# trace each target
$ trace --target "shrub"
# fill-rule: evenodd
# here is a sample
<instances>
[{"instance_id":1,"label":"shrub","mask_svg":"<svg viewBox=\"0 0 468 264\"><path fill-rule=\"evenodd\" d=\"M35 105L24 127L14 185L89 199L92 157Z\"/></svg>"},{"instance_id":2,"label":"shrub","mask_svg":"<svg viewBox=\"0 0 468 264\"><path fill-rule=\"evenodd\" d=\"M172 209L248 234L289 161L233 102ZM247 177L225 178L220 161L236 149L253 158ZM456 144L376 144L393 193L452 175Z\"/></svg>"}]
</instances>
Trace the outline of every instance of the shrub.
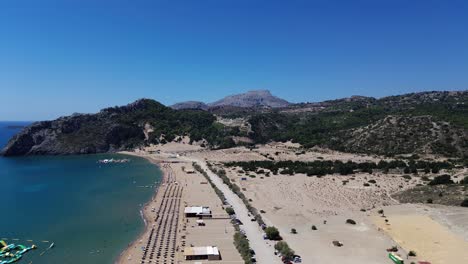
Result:
<instances>
[{"instance_id":1,"label":"shrub","mask_svg":"<svg viewBox=\"0 0 468 264\"><path fill-rule=\"evenodd\" d=\"M235 213L234 209L230 207L228 207L227 206L226 211L229 215L234 215Z\"/></svg>"},{"instance_id":2,"label":"shrub","mask_svg":"<svg viewBox=\"0 0 468 264\"><path fill-rule=\"evenodd\" d=\"M416 257L414 256L416 256L416 252L412 250L410 250L408 254L408 256Z\"/></svg>"},{"instance_id":3,"label":"shrub","mask_svg":"<svg viewBox=\"0 0 468 264\"><path fill-rule=\"evenodd\" d=\"M316 229L317 231L317 227L314 225L312 225L311 229L315 231Z\"/></svg>"},{"instance_id":4,"label":"shrub","mask_svg":"<svg viewBox=\"0 0 468 264\"><path fill-rule=\"evenodd\" d=\"M355 224L357 223L355 221L351 219L347 219L346 222L348 224L356 225Z\"/></svg>"},{"instance_id":5,"label":"shrub","mask_svg":"<svg viewBox=\"0 0 468 264\"><path fill-rule=\"evenodd\" d=\"M385 210L382 209L378 210L379 215L380 214L383 214L385 212L383 211Z\"/></svg>"},{"instance_id":6,"label":"shrub","mask_svg":"<svg viewBox=\"0 0 468 264\"><path fill-rule=\"evenodd\" d=\"M297 230L294 228L292 228L291 231L292 234L297 234Z\"/></svg>"},{"instance_id":7,"label":"shrub","mask_svg":"<svg viewBox=\"0 0 468 264\"><path fill-rule=\"evenodd\" d=\"M462 207L468 207L468 199L464 199L461 204Z\"/></svg>"},{"instance_id":8,"label":"shrub","mask_svg":"<svg viewBox=\"0 0 468 264\"><path fill-rule=\"evenodd\" d=\"M376 182L376 181L372 179L373 180L369 180L368 183L370 183L375 184Z\"/></svg>"},{"instance_id":9,"label":"shrub","mask_svg":"<svg viewBox=\"0 0 468 264\"><path fill-rule=\"evenodd\" d=\"M276 243L274 247L274 248L282 254L285 258L285 259L290 260L292 259L295 253L289 246L286 242L282 241L281 241L277 243Z\"/></svg>"},{"instance_id":10,"label":"shrub","mask_svg":"<svg viewBox=\"0 0 468 264\"><path fill-rule=\"evenodd\" d=\"M405 179L410 180L412 177L409 175L403 175L402 177Z\"/></svg>"},{"instance_id":11,"label":"shrub","mask_svg":"<svg viewBox=\"0 0 468 264\"><path fill-rule=\"evenodd\" d=\"M460 183L461 184L468 185L468 176L465 176L467 177L463 177L465 178L461 180Z\"/></svg>"},{"instance_id":12,"label":"shrub","mask_svg":"<svg viewBox=\"0 0 468 264\"><path fill-rule=\"evenodd\" d=\"M429 200L428 198L426 202L430 204L434 203L433 202L433 199L429 198Z\"/></svg>"},{"instance_id":13,"label":"shrub","mask_svg":"<svg viewBox=\"0 0 468 264\"><path fill-rule=\"evenodd\" d=\"M371 185L368 183L364 183L363 186L368 187Z\"/></svg>"},{"instance_id":14,"label":"shrub","mask_svg":"<svg viewBox=\"0 0 468 264\"><path fill-rule=\"evenodd\" d=\"M277 228L273 226L270 226L265 229L265 233L268 239L273 240L281 240L281 237L279 232Z\"/></svg>"},{"instance_id":15,"label":"shrub","mask_svg":"<svg viewBox=\"0 0 468 264\"><path fill-rule=\"evenodd\" d=\"M245 263L251 263L251 260L252 254L251 254L249 242L247 238L239 232L236 232L234 235L234 242L235 246L241 255Z\"/></svg>"},{"instance_id":16,"label":"shrub","mask_svg":"<svg viewBox=\"0 0 468 264\"><path fill-rule=\"evenodd\" d=\"M455 183L451 180L451 176L447 174L444 175L438 176L436 176L431 182L430 180L429 185L438 185L451 184Z\"/></svg>"}]
</instances>

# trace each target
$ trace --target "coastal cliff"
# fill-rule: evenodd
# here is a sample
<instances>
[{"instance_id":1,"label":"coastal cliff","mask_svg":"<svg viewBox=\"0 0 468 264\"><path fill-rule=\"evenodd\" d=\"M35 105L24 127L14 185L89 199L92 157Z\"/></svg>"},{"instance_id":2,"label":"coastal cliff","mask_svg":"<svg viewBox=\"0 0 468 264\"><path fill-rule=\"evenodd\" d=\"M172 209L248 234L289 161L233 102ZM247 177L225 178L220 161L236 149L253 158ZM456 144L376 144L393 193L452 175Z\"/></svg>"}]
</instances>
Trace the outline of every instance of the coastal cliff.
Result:
<instances>
[{"instance_id":1,"label":"coastal cliff","mask_svg":"<svg viewBox=\"0 0 468 264\"><path fill-rule=\"evenodd\" d=\"M219 126L214 126L215 117L206 112L193 110L184 110L178 111L167 107L153 100L147 99L140 99L133 103L119 107L106 108L95 114L76 114L51 121L45 121L37 122L25 128L11 139L2 151L4 156L35 155L82 154L111 152L130 149L150 143L158 143L172 140L178 135L188 135L194 140L199 140L207 138L214 143L222 142L223 131L218 131ZM152 129L148 134L148 127Z\"/></svg>"}]
</instances>

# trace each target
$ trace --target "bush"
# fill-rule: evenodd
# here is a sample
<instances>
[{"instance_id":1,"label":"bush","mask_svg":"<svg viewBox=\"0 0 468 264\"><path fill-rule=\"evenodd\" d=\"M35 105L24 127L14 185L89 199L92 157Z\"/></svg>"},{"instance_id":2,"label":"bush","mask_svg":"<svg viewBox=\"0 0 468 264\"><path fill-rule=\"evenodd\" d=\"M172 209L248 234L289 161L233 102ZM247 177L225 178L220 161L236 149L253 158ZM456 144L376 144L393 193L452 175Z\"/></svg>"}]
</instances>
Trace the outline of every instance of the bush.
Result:
<instances>
[{"instance_id":1,"label":"bush","mask_svg":"<svg viewBox=\"0 0 468 264\"><path fill-rule=\"evenodd\" d=\"M371 185L368 183L364 183L363 186L368 187Z\"/></svg>"},{"instance_id":2,"label":"bush","mask_svg":"<svg viewBox=\"0 0 468 264\"><path fill-rule=\"evenodd\" d=\"M348 224L356 225L355 224L357 223L355 221L351 219L347 219L346 222Z\"/></svg>"},{"instance_id":3,"label":"bush","mask_svg":"<svg viewBox=\"0 0 468 264\"><path fill-rule=\"evenodd\" d=\"M429 185L438 185L451 184L455 183L451 180L451 176L446 174L444 175L438 176L433 179L433 180L429 182Z\"/></svg>"},{"instance_id":4,"label":"bush","mask_svg":"<svg viewBox=\"0 0 468 264\"><path fill-rule=\"evenodd\" d=\"M429 200L428 198L426 202L430 204L434 203L433 202L433 199L429 198Z\"/></svg>"},{"instance_id":5,"label":"bush","mask_svg":"<svg viewBox=\"0 0 468 264\"><path fill-rule=\"evenodd\" d=\"M234 215L235 213L234 209L230 207L228 207L227 206L226 211L229 215Z\"/></svg>"},{"instance_id":6,"label":"bush","mask_svg":"<svg viewBox=\"0 0 468 264\"><path fill-rule=\"evenodd\" d=\"M403 175L402 177L405 179L410 180L412 177L409 175Z\"/></svg>"},{"instance_id":7,"label":"bush","mask_svg":"<svg viewBox=\"0 0 468 264\"><path fill-rule=\"evenodd\" d=\"M369 180L368 183L370 183L375 184L376 182L376 181L372 179L373 180Z\"/></svg>"},{"instance_id":8,"label":"bush","mask_svg":"<svg viewBox=\"0 0 468 264\"><path fill-rule=\"evenodd\" d=\"M265 233L268 239L273 240L281 240L281 237L279 232L277 228L273 226L270 226L265 229Z\"/></svg>"},{"instance_id":9,"label":"bush","mask_svg":"<svg viewBox=\"0 0 468 264\"><path fill-rule=\"evenodd\" d=\"M241 255L245 263L251 263L251 260L252 254L251 254L249 242L247 238L239 232L236 232L234 235L234 242L235 246Z\"/></svg>"},{"instance_id":10,"label":"bush","mask_svg":"<svg viewBox=\"0 0 468 264\"><path fill-rule=\"evenodd\" d=\"M276 243L274 247L274 248L278 251L288 260L292 260L293 257L295 253L289 246L286 242L282 241Z\"/></svg>"},{"instance_id":11,"label":"bush","mask_svg":"<svg viewBox=\"0 0 468 264\"><path fill-rule=\"evenodd\" d=\"M297 234L297 230L294 228L292 228L291 231L292 234Z\"/></svg>"},{"instance_id":12,"label":"bush","mask_svg":"<svg viewBox=\"0 0 468 264\"><path fill-rule=\"evenodd\" d=\"M383 209L379 209L381 210L378 210L379 215L380 214L384 214L384 210Z\"/></svg>"},{"instance_id":13,"label":"bush","mask_svg":"<svg viewBox=\"0 0 468 264\"><path fill-rule=\"evenodd\" d=\"M462 207L468 207L468 199L464 199L461 204Z\"/></svg>"},{"instance_id":14,"label":"bush","mask_svg":"<svg viewBox=\"0 0 468 264\"><path fill-rule=\"evenodd\" d=\"M316 229L317 231L317 227L314 225L312 225L311 229L315 231Z\"/></svg>"},{"instance_id":15,"label":"bush","mask_svg":"<svg viewBox=\"0 0 468 264\"><path fill-rule=\"evenodd\" d=\"M468 185L468 176L465 176L467 177L463 177L465 178L461 180L460 183L461 184Z\"/></svg>"},{"instance_id":16,"label":"bush","mask_svg":"<svg viewBox=\"0 0 468 264\"><path fill-rule=\"evenodd\" d=\"M414 256L416 256L416 252L411 250L410 252L409 250L408 256L416 257Z\"/></svg>"}]
</instances>

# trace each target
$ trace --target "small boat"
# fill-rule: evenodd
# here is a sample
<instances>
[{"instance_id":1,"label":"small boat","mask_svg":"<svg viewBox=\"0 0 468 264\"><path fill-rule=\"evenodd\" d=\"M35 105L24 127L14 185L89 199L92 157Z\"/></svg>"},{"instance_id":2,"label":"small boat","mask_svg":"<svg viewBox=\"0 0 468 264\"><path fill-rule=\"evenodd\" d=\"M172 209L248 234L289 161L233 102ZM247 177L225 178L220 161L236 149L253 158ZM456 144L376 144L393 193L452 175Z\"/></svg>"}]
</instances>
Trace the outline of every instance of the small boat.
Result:
<instances>
[{"instance_id":1,"label":"small boat","mask_svg":"<svg viewBox=\"0 0 468 264\"><path fill-rule=\"evenodd\" d=\"M49 249L53 248L54 247L54 243L51 243L49 247Z\"/></svg>"}]
</instances>

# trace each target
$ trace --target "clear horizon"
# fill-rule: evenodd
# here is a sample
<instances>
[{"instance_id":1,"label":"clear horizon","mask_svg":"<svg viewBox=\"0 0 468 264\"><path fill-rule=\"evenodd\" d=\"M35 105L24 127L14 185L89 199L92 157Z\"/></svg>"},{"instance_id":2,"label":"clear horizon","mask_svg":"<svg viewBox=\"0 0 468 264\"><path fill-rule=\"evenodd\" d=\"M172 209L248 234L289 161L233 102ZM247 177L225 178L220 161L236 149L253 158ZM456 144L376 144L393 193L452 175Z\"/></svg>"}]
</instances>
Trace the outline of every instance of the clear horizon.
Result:
<instances>
[{"instance_id":1,"label":"clear horizon","mask_svg":"<svg viewBox=\"0 0 468 264\"><path fill-rule=\"evenodd\" d=\"M48 120L74 113L93 113L105 107L126 104L140 98L152 98L166 105L189 100L207 102L213 102L225 96L260 89L268 89L274 95L292 102L315 102L358 95L378 97L424 91L441 90L448 91L468 89L468 30L468 3L461 1L358 1L228 1L92 1L86 0L78 2L47 0L39 2L26 0L0 4L0 34L6 39L0 43L0 120Z\"/></svg>"}]
</instances>

